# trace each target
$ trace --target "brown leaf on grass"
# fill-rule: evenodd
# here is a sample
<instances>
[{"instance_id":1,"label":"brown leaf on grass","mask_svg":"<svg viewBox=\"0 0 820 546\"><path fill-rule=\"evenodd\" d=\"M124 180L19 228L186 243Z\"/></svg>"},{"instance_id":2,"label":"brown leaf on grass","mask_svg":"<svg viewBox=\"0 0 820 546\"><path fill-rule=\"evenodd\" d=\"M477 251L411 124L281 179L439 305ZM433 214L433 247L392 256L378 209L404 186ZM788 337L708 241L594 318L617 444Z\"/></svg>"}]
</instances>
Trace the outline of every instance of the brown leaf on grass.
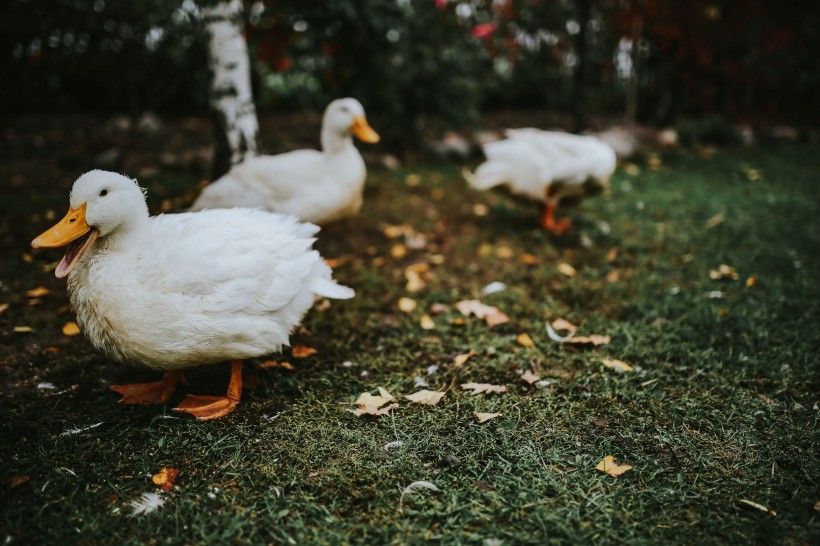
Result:
<instances>
[{"instance_id":1,"label":"brown leaf on grass","mask_svg":"<svg viewBox=\"0 0 820 546\"><path fill-rule=\"evenodd\" d=\"M510 318L496 307L483 304L478 300L464 300L456 303L455 306L460 313L465 316L474 315L483 320L491 327L508 322Z\"/></svg>"},{"instance_id":2,"label":"brown leaf on grass","mask_svg":"<svg viewBox=\"0 0 820 546\"><path fill-rule=\"evenodd\" d=\"M609 344L611 340L611 336L604 336L593 334L589 336L574 336L564 343L579 344L591 344L595 346L604 345Z\"/></svg>"},{"instance_id":3,"label":"brown leaf on grass","mask_svg":"<svg viewBox=\"0 0 820 546\"><path fill-rule=\"evenodd\" d=\"M160 471L152 477L152 482L160 487L166 492L171 490L179 474L179 470L172 467L163 467Z\"/></svg>"},{"instance_id":4,"label":"brown leaf on grass","mask_svg":"<svg viewBox=\"0 0 820 546\"><path fill-rule=\"evenodd\" d=\"M450 309L450 306L445 304L439 303L433 303L429 309L430 314L439 314L446 311Z\"/></svg>"},{"instance_id":5,"label":"brown leaf on grass","mask_svg":"<svg viewBox=\"0 0 820 546\"><path fill-rule=\"evenodd\" d=\"M386 237L390 239L394 239L405 235L413 231L412 227L408 224L402 224L400 225L384 225L383 229L383 233Z\"/></svg>"},{"instance_id":6,"label":"brown leaf on grass","mask_svg":"<svg viewBox=\"0 0 820 546\"><path fill-rule=\"evenodd\" d=\"M608 273L606 277L606 281L609 283L614 283L618 281L619 279L619 272L616 270L614 270L609 273Z\"/></svg>"},{"instance_id":7,"label":"brown leaf on grass","mask_svg":"<svg viewBox=\"0 0 820 546\"><path fill-rule=\"evenodd\" d=\"M609 264L610 263L614 262L617 257L618 253L618 247L612 247L608 252L606 256L606 260Z\"/></svg>"},{"instance_id":8,"label":"brown leaf on grass","mask_svg":"<svg viewBox=\"0 0 820 546\"><path fill-rule=\"evenodd\" d=\"M751 276L746 279L745 284L746 287L749 288L754 287L757 282L757 277L755 276Z\"/></svg>"},{"instance_id":9,"label":"brown leaf on grass","mask_svg":"<svg viewBox=\"0 0 820 546\"><path fill-rule=\"evenodd\" d=\"M535 343L530 336L526 333L520 333L516 338L516 342L523 346L528 347L536 347Z\"/></svg>"},{"instance_id":10,"label":"brown leaf on grass","mask_svg":"<svg viewBox=\"0 0 820 546\"><path fill-rule=\"evenodd\" d=\"M558 318L551 323L552 328L556 330L573 330L571 331L577 330L577 326L566 320L561 318Z\"/></svg>"},{"instance_id":11,"label":"brown leaf on grass","mask_svg":"<svg viewBox=\"0 0 820 546\"><path fill-rule=\"evenodd\" d=\"M29 333L33 331L33 328L28 326L15 326L12 330L16 333Z\"/></svg>"},{"instance_id":12,"label":"brown leaf on grass","mask_svg":"<svg viewBox=\"0 0 820 546\"><path fill-rule=\"evenodd\" d=\"M475 414L479 423L483 423L490 420L503 415L500 413L487 413L475 412Z\"/></svg>"},{"instance_id":13,"label":"brown leaf on grass","mask_svg":"<svg viewBox=\"0 0 820 546\"><path fill-rule=\"evenodd\" d=\"M633 371L633 367L630 365L620 360L612 359L602 359L601 361L606 367L614 369L620 372L626 372Z\"/></svg>"},{"instance_id":14,"label":"brown leaf on grass","mask_svg":"<svg viewBox=\"0 0 820 546\"><path fill-rule=\"evenodd\" d=\"M33 289L26 291L26 295L29 297L36 298L42 297L49 294L49 289L44 287L38 287Z\"/></svg>"},{"instance_id":15,"label":"brown leaf on grass","mask_svg":"<svg viewBox=\"0 0 820 546\"><path fill-rule=\"evenodd\" d=\"M30 477L26 475L16 475L9 478L6 483L11 490L29 481Z\"/></svg>"},{"instance_id":16,"label":"brown leaf on grass","mask_svg":"<svg viewBox=\"0 0 820 546\"><path fill-rule=\"evenodd\" d=\"M407 297L401 297L398 301L398 307L402 312L407 313L412 313L415 309L418 303L414 299Z\"/></svg>"},{"instance_id":17,"label":"brown leaf on grass","mask_svg":"<svg viewBox=\"0 0 820 546\"><path fill-rule=\"evenodd\" d=\"M62 333L67 336L75 336L81 333L78 325L74 322L70 321L65 324L62 328Z\"/></svg>"},{"instance_id":18,"label":"brown leaf on grass","mask_svg":"<svg viewBox=\"0 0 820 546\"><path fill-rule=\"evenodd\" d=\"M621 465L615 462L613 456L608 455L596 465L596 470L602 471L612 476L616 477L634 468L630 465Z\"/></svg>"},{"instance_id":19,"label":"brown leaf on grass","mask_svg":"<svg viewBox=\"0 0 820 546\"><path fill-rule=\"evenodd\" d=\"M571 277L575 276L577 272L574 267L567 263L561 262L563 263L559 263L557 267L559 272L566 276Z\"/></svg>"},{"instance_id":20,"label":"brown leaf on grass","mask_svg":"<svg viewBox=\"0 0 820 546\"><path fill-rule=\"evenodd\" d=\"M1 314L7 310L9 306L9 304L7 303L4 303L0 304L0 314Z\"/></svg>"},{"instance_id":21,"label":"brown leaf on grass","mask_svg":"<svg viewBox=\"0 0 820 546\"><path fill-rule=\"evenodd\" d=\"M325 261L331 269L335 269L343 265L345 265L354 261L354 256L342 256L338 258L325 258Z\"/></svg>"},{"instance_id":22,"label":"brown leaf on grass","mask_svg":"<svg viewBox=\"0 0 820 546\"><path fill-rule=\"evenodd\" d=\"M532 371L528 370L520 376L522 380L528 383L528 384L532 384L540 380L540 377L532 373Z\"/></svg>"},{"instance_id":23,"label":"brown leaf on grass","mask_svg":"<svg viewBox=\"0 0 820 546\"><path fill-rule=\"evenodd\" d=\"M540 261L535 255L527 253L523 253L520 257L520 262L525 265L536 265L540 263Z\"/></svg>"},{"instance_id":24,"label":"brown leaf on grass","mask_svg":"<svg viewBox=\"0 0 820 546\"><path fill-rule=\"evenodd\" d=\"M477 353L471 349L468 353L459 354L454 357L454 365L457 367L462 367L470 358Z\"/></svg>"},{"instance_id":25,"label":"brown leaf on grass","mask_svg":"<svg viewBox=\"0 0 820 546\"><path fill-rule=\"evenodd\" d=\"M405 395L404 398L413 402L426 405L436 405L444 396L446 392L426 390L422 390L410 395Z\"/></svg>"},{"instance_id":26,"label":"brown leaf on grass","mask_svg":"<svg viewBox=\"0 0 820 546\"><path fill-rule=\"evenodd\" d=\"M387 391L382 387L378 387L379 395L373 395L368 392L361 393L355 403L359 408L355 410L349 410L357 416L366 415L370 415L379 416L388 414L393 409L398 408L398 404L390 404L388 407L383 405L398 401Z\"/></svg>"},{"instance_id":27,"label":"brown leaf on grass","mask_svg":"<svg viewBox=\"0 0 820 546\"><path fill-rule=\"evenodd\" d=\"M303 345L295 345L292 349L292 356L295 358L304 358L317 353L318 352L316 349Z\"/></svg>"},{"instance_id":28,"label":"brown leaf on grass","mask_svg":"<svg viewBox=\"0 0 820 546\"><path fill-rule=\"evenodd\" d=\"M294 368L289 362L283 361L267 360L260 363L261 368L280 368L288 370L293 370Z\"/></svg>"},{"instance_id":29,"label":"brown leaf on grass","mask_svg":"<svg viewBox=\"0 0 820 546\"><path fill-rule=\"evenodd\" d=\"M511 247L504 245L496 247L494 253L497 258L506 260L513 257L515 253L514 252Z\"/></svg>"},{"instance_id":30,"label":"brown leaf on grass","mask_svg":"<svg viewBox=\"0 0 820 546\"><path fill-rule=\"evenodd\" d=\"M407 281L406 286L406 290L412 293L420 291L426 286L426 282L424 276L429 269L429 265L425 263L417 263L409 266L404 270L404 274Z\"/></svg>"},{"instance_id":31,"label":"brown leaf on grass","mask_svg":"<svg viewBox=\"0 0 820 546\"><path fill-rule=\"evenodd\" d=\"M721 212L708 219L705 224L707 228L712 228L716 227L725 221L725 213Z\"/></svg>"},{"instance_id":32,"label":"brown leaf on grass","mask_svg":"<svg viewBox=\"0 0 820 546\"><path fill-rule=\"evenodd\" d=\"M420 325L422 329L427 330L432 330L436 328L435 323L430 316L425 314L421 317L420 321Z\"/></svg>"},{"instance_id":33,"label":"brown leaf on grass","mask_svg":"<svg viewBox=\"0 0 820 546\"><path fill-rule=\"evenodd\" d=\"M709 272L710 279L715 280L721 280L725 279L736 280L740 277L734 268L730 266L725 264L721 264L717 270L713 270Z\"/></svg>"},{"instance_id":34,"label":"brown leaf on grass","mask_svg":"<svg viewBox=\"0 0 820 546\"><path fill-rule=\"evenodd\" d=\"M473 390L472 394L476 395L484 393L486 394L497 393L503 393L507 390L506 386L502 386L489 384L485 383L477 383L471 382L469 383L461 384L461 388L467 390Z\"/></svg>"},{"instance_id":35,"label":"brown leaf on grass","mask_svg":"<svg viewBox=\"0 0 820 546\"><path fill-rule=\"evenodd\" d=\"M483 203L479 203L472 206L472 211L475 216L481 217L486 216L489 212L489 207Z\"/></svg>"},{"instance_id":36,"label":"brown leaf on grass","mask_svg":"<svg viewBox=\"0 0 820 546\"><path fill-rule=\"evenodd\" d=\"M390 250L391 256L395 259L400 259L404 258L407 254L407 247L403 244L399 243L392 246Z\"/></svg>"}]
</instances>

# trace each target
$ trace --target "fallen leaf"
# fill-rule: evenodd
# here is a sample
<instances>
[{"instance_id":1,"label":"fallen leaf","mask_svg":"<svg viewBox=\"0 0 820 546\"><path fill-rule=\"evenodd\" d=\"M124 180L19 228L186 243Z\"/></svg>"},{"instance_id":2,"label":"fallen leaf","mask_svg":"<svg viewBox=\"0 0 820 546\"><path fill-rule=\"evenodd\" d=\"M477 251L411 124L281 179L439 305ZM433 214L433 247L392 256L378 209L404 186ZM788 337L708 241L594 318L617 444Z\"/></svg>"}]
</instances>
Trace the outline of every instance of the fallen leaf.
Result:
<instances>
[{"instance_id":1,"label":"fallen leaf","mask_svg":"<svg viewBox=\"0 0 820 546\"><path fill-rule=\"evenodd\" d=\"M292 349L292 356L295 358L303 358L317 353L318 351L315 349L307 346L301 345L295 345Z\"/></svg>"},{"instance_id":2,"label":"fallen leaf","mask_svg":"<svg viewBox=\"0 0 820 546\"><path fill-rule=\"evenodd\" d=\"M522 380L528 383L528 384L532 384L540 380L540 377L535 375L530 371L528 369L528 371L524 373L520 376Z\"/></svg>"},{"instance_id":3,"label":"fallen leaf","mask_svg":"<svg viewBox=\"0 0 820 546\"><path fill-rule=\"evenodd\" d=\"M573 330L571 331L577 330L577 326L566 320L561 318L552 321L551 326L556 330Z\"/></svg>"},{"instance_id":4,"label":"fallen leaf","mask_svg":"<svg viewBox=\"0 0 820 546\"><path fill-rule=\"evenodd\" d=\"M401 297L398 302L398 307L401 311L406 313L410 313L416 309L417 303L414 299L406 297Z\"/></svg>"},{"instance_id":5,"label":"fallen leaf","mask_svg":"<svg viewBox=\"0 0 820 546\"><path fill-rule=\"evenodd\" d=\"M753 287L757 282L757 277L755 276L751 276L747 278L745 282L745 286L748 288ZM0 310L1 313L3 311L1 310Z\"/></svg>"},{"instance_id":6,"label":"fallen leaf","mask_svg":"<svg viewBox=\"0 0 820 546\"><path fill-rule=\"evenodd\" d=\"M80 334L80 329L78 325L74 322L67 322L62 328L62 333L67 336L74 336Z\"/></svg>"},{"instance_id":7,"label":"fallen leaf","mask_svg":"<svg viewBox=\"0 0 820 546\"><path fill-rule=\"evenodd\" d=\"M574 267L567 263L561 262L557 267L559 272L566 276L571 277L575 276L577 272Z\"/></svg>"},{"instance_id":8,"label":"fallen leaf","mask_svg":"<svg viewBox=\"0 0 820 546\"><path fill-rule=\"evenodd\" d=\"M742 174L744 174L749 181L754 181L759 180L763 178L763 176L760 170L744 166L740 170Z\"/></svg>"},{"instance_id":9,"label":"fallen leaf","mask_svg":"<svg viewBox=\"0 0 820 546\"><path fill-rule=\"evenodd\" d=\"M26 326L15 326L13 330L17 333L29 333L33 331L32 327Z\"/></svg>"},{"instance_id":10,"label":"fallen leaf","mask_svg":"<svg viewBox=\"0 0 820 546\"><path fill-rule=\"evenodd\" d=\"M634 468L630 465L620 465L614 461L614 456L608 455L596 465L596 470L602 471L612 476L616 477Z\"/></svg>"},{"instance_id":11,"label":"fallen leaf","mask_svg":"<svg viewBox=\"0 0 820 546\"><path fill-rule=\"evenodd\" d=\"M620 360L610 359L602 359L601 361L605 366L616 370L620 372L624 372L633 371L633 367L630 365Z\"/></svg>"},{"instance_id":12,"label":"fallen leaf","mask_svg":"<svg viewBox=\"0 0 820 546\"><path fill-rule=\"evenodd\" d=\"M422 329L427 330L432 330L436 328L436 326L434 322L430 316L425 314L421 317L420 321L420 325Z\"/></svg>"},{"instance_id":13,"label":"fallen leaf","mask_svg":"<svg viewBox=\"0 0 820 546\"><path fill-rule=\"evenodd\" d=\"M9 304L7 303L2 303L4 304L0 304L0 314L1 314L7 310L9 306Z\"/></svg>"},{"instance_id":14,"label":"fallen leaf","mask_svg":"<svg viewBox=\"0 0 820 546\"><path fill-rule=\"evenodd\" d=\"M152 477L152 482L160 487L166 492L171 490L179 474L178 469L171 467L163 467L160 471Z\"/></svg>"},{"instance_id":15,"label":"fallen leaf","mask_svg":"<svg viewBox=\"0 0 820 546\"><path fill-rule=\"evenodd\" d=\"M527 265L536 265L541 262L537 257L532 254L525 253L520 256L520 260L522 264Z\"/></svg>"},{"instance_id":16,"label":"fallen leaf","mask_svg":"<svg viewBox=\"0 0 820 546\"><path fill-rule=\"evenodd\" d=\"M461 388L467 390L473 390L472 394L476 395L484 393L488 394L495 393L503 393L507 390L506 386L502 386L489 384L485 383L476 383L472 382L470 383L461 384Z\"/></svg>"},{"instance_id":17,"label":"fallen leaf","mask_svg":"<svg viewBox=\"0 0 820 546\"><path fill-rule=\"evenodd\" d=\"M744 505L766 513L773 517L776 517L776 512L767 508L767 507L758 503L745 499L741 499L737 502Z\"/></svg>"},{"instance_id":18,"label":"fallen leaf","mask_svg":"<svg viewBox=\"0 0 820 546\"><path fill-rule=\"evenodd\" d=\"M730 311L727 309L718 309L716 313L717 313L718 316L724 316L728 315Z\"/></svg>"},{"instance_id":19,"label":"fallen leaf","mask_svg":"<svg viewBox=\"0 0 820 546\"><path fill-rule=\"evenodd\" d=\"M435 405L445 396L446 392L426 390L422 390L410 395L405 395L404 398L416 403L428 405Z\"/></svg>"},{"instance_id":20,"label":"fallen leaf","mask_svg":"<svg viewBox=\"0 0 820 546\"><path fill-rule=\"evenodd\" d=\"M579 344L591 344L597 346L602 345L609 344L611 340L611 336L603 336L593 334L589 336L574 336L566 341L564 343Z\"/></svg>"},{"instance_id":21,"label":"fallen leaf","mask_svg":"<svg viewBox=\"0 0 820 546\"><path fill-rule=\"evenodd\" d=\"M399 225L385 225L383 228L383 234L388 238L392 239L400 237L412 231L412 227L408 224L403 224Z\"/></svg>"},{"instance_id":22,"label":"fallen leaf","mask_svg":"<svg viewBox=\"0 0 820 546\"><path fill-rule=\"evenodd\" d=\"M407 247L403 244L397 244L391 247L390 254L395 259L399 259L404 258L407 254Z\"/></svg>"},{"instance_id":23,"label":"fallen leaf","mask_svg":"<svg viewBox=\"0 0 820 546\"><path fill-rule=\"evenodd\" d=\"M471 349L468 353L459 354L454 357L454 365L457 367L462 367L470 358L477 353Z\"/></svg>"},{"instance_id":24,"label":"fallen leaf","mask_svg":"<svg viewBox=\"0 0 820 546\"><path fill-rule=\"evenodd\" d=\"M289 362L283 361L267 360L260 363L261 368L280 368L288 370L293 370L294 368Z\"/></svg>"},{"instance_id":25,"label":"fallen leaf","mask_svg":"<svg viewBox=\"0 0 820 546\"><path fill-rule=\"evenodd\" d=\"M475 414L477 418L479 423L483 423L489 420L493 419L502 415L501 413L486 413L476 412Z\"/></svg>"},{"instance_id":26,"label":"fallen leaf","mask_svg":"<svg viewBox=\"0 0 820 546\"><path fill-rule=\"evenodd\" d=\"M26 475L17 475L13 476L7 480L8 488L13 489L29 481L30 477Z\"/></svg>"},{"instance_id":27,"label":"fallen leaf","mask_svg":"<svg viewBox=\"0 0 820 546\"><path fill-rule=\"evenodd\" d=\"M606 257L606 261L610 263L614 262L617 257L618 251L618 247L612 247L608 252Z\"/></svg>"},{"instance_id":28,"label":"fallen leaf","mask_svg":"<svg viewBox=\"0 0 820 546\"><path fill-rule=\"evenodd\" d=\"M342 256L338 258L325 258L325 261L331 269L335 269L343 265L350 263L354 261L354 256Z\"/></svg>"},{"instance_id":29,"label":"fallen leaf","mask_svg":"<svg viewBox=\"0 0 820 546\"><path fill-rule=\"evenodd\" d=\"M26 295L30 297L35 298L41 297L49 294L49 289L42 287L37 287L26 292Z\"/></svg>"},{"instance_id":30,"label":"fallen leaf","mask_svg":"<svg viewBox=\"0 0 820 546\"><path fill-rule=\"evenodd\" d=\"M428 311L432 314L439 314L443 312L445 312L450 309L450 306L445 304L439 303L433 303Z\"/></svg>"},{"instance_id":31,"label":"fallen leaf","mask_svg":"<svg viewBox=\"0 0 820 546\"><path fill-rule=\"evenodd\" d=\"M489 212L489 208L487 205L479 203L472 206L472 211L475 216L481 217L486 216Z\"/></svg>"},{"instance_id":32,"label":"fallen leaf","mask_svg":"<svg viewBox=\"0 0 820 546\"><path fill-rule=\"evenodd\" d=\"M707 228L713 228L719 225L724 222L725 216L723 212L721 212L708 219L705 224Z\"/></svg>"},{"instance_id":33,"label":"fallen leaf","mask_svg":"<svg viewBox=\"0 0 820 546\"><path fill-rule=\"evenodd\" d=\"M407 279L406 288L407 291L413 293L421 290L425 287L426 282L423 276L429 269L429 265L425 263L419 263L408 266L404 271L405 278Z\"/></svg>"},{"instance_id":34,"label":"fallen leaf","mask_svg":"<svg viewBox=\"0 0 820 546\"><path fill-rule=\"evenodd\" d=\"M496 247L494 254L497 258L502 259L508 259L514 257L514 251L509 246L504 245Z\"/></svg>"},{"instance_id":35,"label":"fallen leaf","mask_svg":"<svg viewBox=\"0 0 820 546\"><path fill-rule=\"evenodd\" d=\"M624 170L628 175L632 176L636 176L641 173L640 172L640 168L636 165L631 163L628 163L624 166Z\"/></svg>"},{"instance_id":36,"label":"fallen leaf","mask_svg":"<svg viewBox=\"0 0 820 546\"><path fill-rule=\"evenodd\" d=\"M734 268L730 266L725 264L721 264L717 270L713 270L709 272L710 279L715 280L721 280L725 279L736 280L740 277Z\"/></svg>"},{"instance_id":37,"label":"fallen leaf","mask_svg":"<svg viewBox=\"0 0 820 546\"><path fill-rule=\"evenodd\" d=\"M528 347L536 347L535 343L530 336L526 333L520 333L516 338L516 342L523 346Z\"/></svg>"},{"instance_id":38,"label":"fallen leaf","mask_svg":"<svg viewBox=\"0 0 820 546\"><path fill-rule=\"evenodd\" d=\"M378 386L379 395L373 395L368 392L361 393L355 403L359 408L355 410L349 410L357 416L366 415L372 415L376 416L385 415L394 409L398 407L398 404L392 404L388 406L382 407L390 402L396 402L396 399L384 388Z\"/></svg>"},{"instance_id":39,"label":"fallen leaf","mask_svg":"<svg viewBox=\"0 0 820 546\"><path fill-rule=\"evenodd\" d=\"M467 316L472 314L485 321L490 327L508 322L510 319L496 307L486 305L477 300L463 300L454 305L462 315Z\"/></svg>"},{"instance_id":40,"label":"fallen leaf","mask_svg":"<svg viewBox=\"0 0 820 546\"><path fill-rule=\"evenodd\" d=\"M619 279L619 272L615 270L614 270L607 274L606 279L608 283L613 283L618 281Z\"/></svg>"}]
</instances>

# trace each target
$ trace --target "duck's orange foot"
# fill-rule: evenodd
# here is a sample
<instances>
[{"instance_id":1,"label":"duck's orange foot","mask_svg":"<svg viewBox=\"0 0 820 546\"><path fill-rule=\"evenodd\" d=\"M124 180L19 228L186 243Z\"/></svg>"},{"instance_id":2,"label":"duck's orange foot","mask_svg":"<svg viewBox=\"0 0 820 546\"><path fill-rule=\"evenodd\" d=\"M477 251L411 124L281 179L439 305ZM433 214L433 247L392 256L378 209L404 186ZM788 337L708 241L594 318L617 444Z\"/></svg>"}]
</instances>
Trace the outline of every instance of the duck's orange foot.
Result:
<instances>
[{"instance_id":1,"label":"duck's orange foot","mask_svg":"<svg viewBox=\"0 0 820 546\"><path fill-rule=\"evenodd\" d=\"M181 372L166 372L162 380L154 382L124 385L110 386L111 390L123 395L119 402L126 404L161 404L167 402L176 389L177 385L182 378Z\"/></svg>"},{"instance_id":2,"label":"duck's orange foot","mask_svg":"<svg viewBox=\"0 0 820 546\"><path fill-rule=\"evenodd\" d=\"M207 420L214 419L225 416L234 411L239 401L227 396L188 395L178 407L173 410L188 413L201 420Z\"/></svg>"},{"instance_id":3,"label":"duck's orange foot","mask_svg":"<svg viewBox=\"0 0 820 546\"><path fill-rule=\"evenodd\" d=\"M570 218L563 218L563 219L556 221L550 230L550 231L556 235L561 235L565 233L571 229L572 225Z\"/></svg>"}]
</instances>

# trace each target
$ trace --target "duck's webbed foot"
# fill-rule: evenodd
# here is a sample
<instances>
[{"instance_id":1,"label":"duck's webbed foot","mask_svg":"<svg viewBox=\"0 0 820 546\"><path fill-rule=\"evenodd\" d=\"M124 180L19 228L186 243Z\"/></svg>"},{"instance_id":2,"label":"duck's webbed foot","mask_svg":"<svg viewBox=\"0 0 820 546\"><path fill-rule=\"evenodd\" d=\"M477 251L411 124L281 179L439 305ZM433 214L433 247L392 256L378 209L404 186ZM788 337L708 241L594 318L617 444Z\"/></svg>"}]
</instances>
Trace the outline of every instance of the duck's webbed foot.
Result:
<instances>
[{"instance_id":1,"label":"duck's webbed foot","mask_svg":"<svg viewBox=\"0 0 820 546\"><path fill-rule=\"evenodd\" d=\"M176 411L188 413L201 420L209 420L225 416L234 411L240 400L242 388L242 361L234 361L231 365L231 377L226 396L192 395L188 395L175 410Z\"/></svg>"},{"instance_id":2,"label":"duck's webbed foot","mask_svg":"<svg viewBox=\"0 0 820 546\"><path fill-rule=\"evenodd\" d=\"M175 371L166 372L160 381L144 383L110 386L111 390L123 395L119 402L126 404L161 404L167 402L176 389L177 385L184 380L183 372Z\"/></svg>"}]
</instances>

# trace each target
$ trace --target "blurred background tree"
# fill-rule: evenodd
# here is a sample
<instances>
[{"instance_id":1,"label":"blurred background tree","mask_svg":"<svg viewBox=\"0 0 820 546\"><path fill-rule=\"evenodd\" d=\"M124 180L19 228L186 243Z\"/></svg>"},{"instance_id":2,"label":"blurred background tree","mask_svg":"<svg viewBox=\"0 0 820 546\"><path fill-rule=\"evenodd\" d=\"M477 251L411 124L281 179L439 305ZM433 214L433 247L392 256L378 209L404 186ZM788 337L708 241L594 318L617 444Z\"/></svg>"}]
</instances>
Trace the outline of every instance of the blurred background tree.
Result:
<instances>
[{"instance_id":1,"label":"blurred background tree","mask_svg":"<svg viewBox=\"0 0 820 546\"><path fill-rule=\"evenodd\" d=\"M321 111L331 99L349 94L360 99L388 145L400 149L418 144L421 137L476 124L483 112L515 108L563 113L570 128L578 130L603 120L623 120L631 82L635 90L635 116L639 122L663 125L706 119L714 126L741 124L817 125L820 120L820 4L805 0L693 0L687 3L668 0L396 0L309 2L298 0L245 1L247 36L251 51L256 101L260 112L300 109ZM205 113L208 107L208 75L201 15L194 0L6 0L0 8L0 48L6 85L0 87L0 107L5 113L74 111L125 112L134 116L151 109L162 114Z\"/></svg>"}]
</instances>

